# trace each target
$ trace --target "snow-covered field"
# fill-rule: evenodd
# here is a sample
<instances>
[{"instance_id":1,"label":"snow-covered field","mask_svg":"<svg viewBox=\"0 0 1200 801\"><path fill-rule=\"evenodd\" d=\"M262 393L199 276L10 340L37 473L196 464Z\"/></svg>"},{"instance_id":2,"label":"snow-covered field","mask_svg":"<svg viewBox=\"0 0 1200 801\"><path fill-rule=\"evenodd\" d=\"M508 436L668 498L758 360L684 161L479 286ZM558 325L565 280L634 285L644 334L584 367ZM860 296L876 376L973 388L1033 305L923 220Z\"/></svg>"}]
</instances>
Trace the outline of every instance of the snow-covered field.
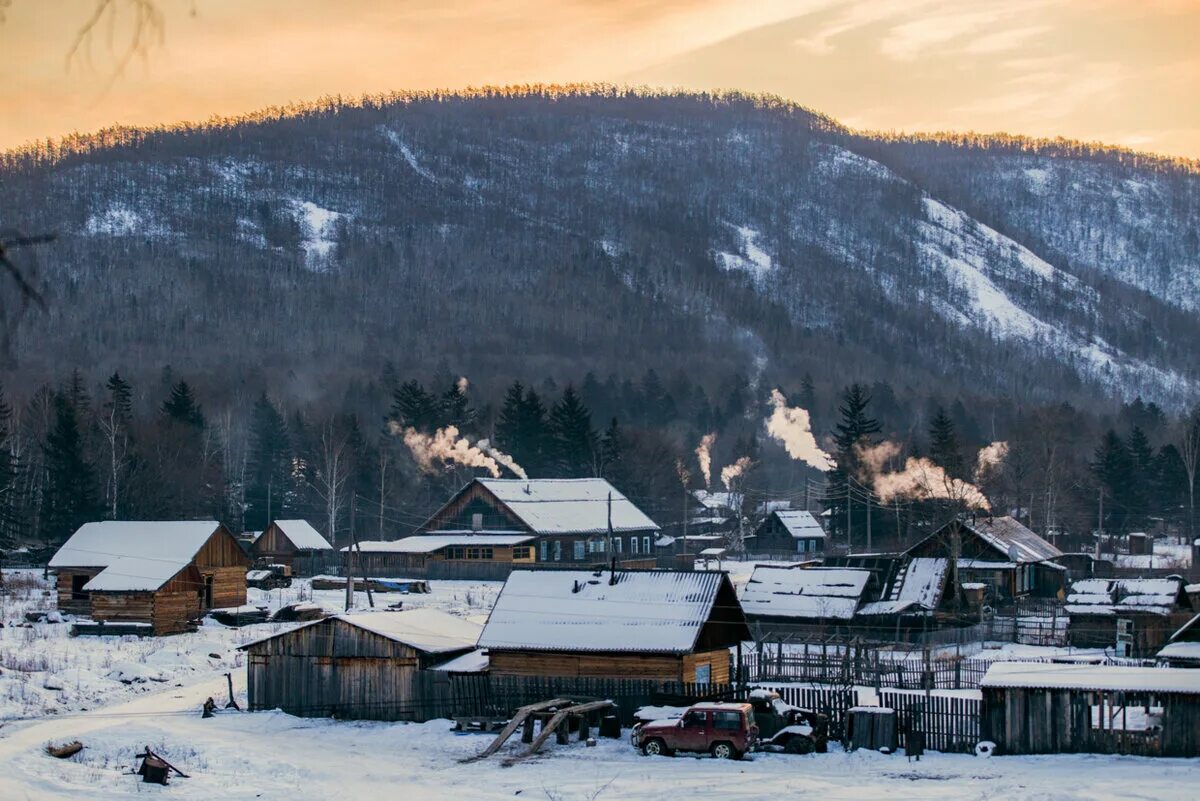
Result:
<instances>
[{"instance_id":1,"label":"snow-covered field","mask_svg":"<svg viewBox=\"0 0 1200 801\"><path fill-rule=\"evenodd\" d=\"M198 709L205 698L225 699L225 672L233 672L235 691L244 705L245 672L235 646L287 624L264 624L235 630L209 623L193 634L158 639L68 638L66 624L19 625L25 611L53 606L36 574L7 575L9 586L24 584L0 601L0 757L0 799L124 798L148 792L176 798L353 799L392 794L402 798L445 799L653 799L671 796L742 799L987 799L1057 801L1072 799L1194 799L1200 761L1088 756L988 759L931 753L919 762L868 752L799 756L763 753L740 763L707 758L645 758L624 741L602 741L595 747L546 745L545 754L505 767L518 744L488 760L461 764L490 741L487 735L451 733L449 721L412 724L348 722L221 710L215 718L202 720ZM482 621L500 587L497 583L441 581L430 595L377 595L379 606L402 600L406 607L429 606ZM142 784L130 774L135 754L148 745L190 775L164 788ZM312 592L300 581L291 590L252 592L251 603L279 604L308 599L340 612L342 592ZM54 760L43 751L46 743L84 742L84 751L67 760Z\"/></svg>"}]
</instances>

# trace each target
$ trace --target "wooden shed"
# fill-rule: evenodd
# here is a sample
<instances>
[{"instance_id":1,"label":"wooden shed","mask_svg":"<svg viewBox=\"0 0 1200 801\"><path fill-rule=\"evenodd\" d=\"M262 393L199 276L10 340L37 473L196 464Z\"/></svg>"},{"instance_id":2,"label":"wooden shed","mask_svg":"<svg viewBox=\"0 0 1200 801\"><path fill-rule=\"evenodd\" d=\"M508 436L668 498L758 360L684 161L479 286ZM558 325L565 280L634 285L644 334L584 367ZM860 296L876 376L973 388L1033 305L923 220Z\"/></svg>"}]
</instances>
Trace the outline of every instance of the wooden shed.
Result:
<instances>
[{"instance_id":1,"label":"wooden shed","mask_svg":"<svg viewBox=\"0 0 1200 801\"><path fill-rule=\"evenodd\" d=\"M750 638L750 631L732 585L724 572L516 570L507 579L480 637L480 646L488 650L491 675L637 678L702 683L731 682L730 650Z\"/></svg>"},{"instance_id":2,"label":"wooden shed","mask_svg":"<svg viewBox=\"0 0 1200 801\"><path fill-rule=\"evenodd\" d=\"M216 521L107 521L84 524L50 560L49 567L55 571L59 609L67 613L89 616L95 621L147 624L155 635L184 632L210 608L243 605L246 601L245 575L250 561L229 531Z\"/></svg>"},{"instance_id":3,"label":"wooden shed","mask_svg":"<svg viewBox=\"0 0 1200 801\"><path fill-rule=\"evenodd\" d=\"M481 629L479 625L431 608L400 611L358 612L326 618L240 646L247 653L248 701L250 711L279 709L296 716L383 720L424 720L418 672L473 651Z\"/></svg>"},{"instance_id":4,"label":"wooden shed","mask_svg":"<svg viewBox=\"0 0 1200 801\"><path fill-rule=\"evenodd\" d=\"M1127 656L1153 656L1192 615L1192 604L1180 577L1145 579L1083 579L1072 583L1065 610L1069 616L1068 640L1072 646L1083 648L1115 648L1119 643L1118 632L1122 633L1128 642Z\"/></svg>"},{"instance_id":5,"label":"wooden shed","mask_svg":"<svg viewBox=\"0 0 1200 801\"><path fill-rule=\"evenodd\" d=\"M1000 754L1109 753L1173 757L1200 757L1200 671L1136 667L1033 663L998 663L991 666L981 682L982 699L980 729L981 739L996 742Z\"/></svg>"},{"instance_id":6,"label":"wooden shed","mask_svg":"<svg viewBox=\"0 0 1200 801\"><path fill-rule=\"evenodd\" d=\"M333 546L306 520L275 520L252 542L251 551L254 557L275 564L287 565L295 575L313 576L329 568L334 558Z\"/></svg>"}]
</instances>

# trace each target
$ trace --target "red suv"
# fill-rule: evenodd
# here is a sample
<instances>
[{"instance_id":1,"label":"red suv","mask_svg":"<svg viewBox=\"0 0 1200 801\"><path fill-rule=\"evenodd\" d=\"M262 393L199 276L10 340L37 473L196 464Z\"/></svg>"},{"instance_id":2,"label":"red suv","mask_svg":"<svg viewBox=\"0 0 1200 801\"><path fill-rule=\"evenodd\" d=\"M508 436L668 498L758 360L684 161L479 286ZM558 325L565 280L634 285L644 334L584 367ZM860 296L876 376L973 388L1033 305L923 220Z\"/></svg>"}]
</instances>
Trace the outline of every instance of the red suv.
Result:
<instances>
[{"instance_id":1,"label":"red suv","mask_svg":"<svg viewBox=\"0 0 1200 801\"><path fill-rule=\"evenodd\" d=\"M753 707L747 703L702 703L690 707L679 719L655 720L635 727L631 741L647 755L670 755L677 751L686 752L708 752L718 758L739 759L757 744L758 728L754 721Z\"/></svg>"}]
</instances>

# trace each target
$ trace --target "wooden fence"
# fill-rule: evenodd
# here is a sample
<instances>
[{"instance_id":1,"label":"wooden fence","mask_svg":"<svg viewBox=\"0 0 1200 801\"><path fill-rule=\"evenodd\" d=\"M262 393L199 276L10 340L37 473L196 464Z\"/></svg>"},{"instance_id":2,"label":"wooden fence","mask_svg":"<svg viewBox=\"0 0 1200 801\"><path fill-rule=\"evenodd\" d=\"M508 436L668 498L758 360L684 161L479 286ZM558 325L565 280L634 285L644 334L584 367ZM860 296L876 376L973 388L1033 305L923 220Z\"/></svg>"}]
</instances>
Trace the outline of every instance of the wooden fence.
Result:
<instances>
[{"instance_id":1,"label":"wooden fence","mask_svg":"<svg viewBox=\"0 0 1200 801\"><path fill-rule=\"evenodd\" d=\"M991 662L986 660L965 658L946 660L899 659L882 657L877 649L848 649L832 653L828 652L765 654L744 654L741 665L744 680L752 682L806 682L847 686L859 685L880 688L915 689L973 689L978 687Z\"/></svg>"},{"instance_id":2,"label":"wooden fence","mask_svg":"<svg viewBox=\"0 0 1200 801\"><path fill-rule=\"evenodd\" d=\"M940 696L926 696L922 693L881 691L880 696L881 705L896 710L900 748L907 748L907 738L909 733L916 731L922 732L925 738L924 747L930 750L946 752L971 753L979 741L981 701L977 699Z\"/></svg>"}]
</instances>

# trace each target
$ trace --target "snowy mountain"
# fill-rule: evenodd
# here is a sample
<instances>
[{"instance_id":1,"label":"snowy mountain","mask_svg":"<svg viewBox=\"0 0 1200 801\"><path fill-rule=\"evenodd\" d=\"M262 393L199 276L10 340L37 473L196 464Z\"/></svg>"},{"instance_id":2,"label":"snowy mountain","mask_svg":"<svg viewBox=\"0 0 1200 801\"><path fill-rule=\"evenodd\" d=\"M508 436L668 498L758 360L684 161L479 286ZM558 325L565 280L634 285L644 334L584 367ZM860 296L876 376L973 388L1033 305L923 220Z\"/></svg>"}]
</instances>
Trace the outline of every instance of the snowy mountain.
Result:
<instances>
[{"instance_id":1,"label":"snowy mountain","mask_svg":"<svg viewBox=\"0 0 1200 801\"><path fill-rule=\"evenodd\" d=\"M70 366L153 374L161 368L233 375L297 376L318 397L346 378L376 375L385 359L415 370L447 364L472 376L560 375L668 367L790 380L804 371L840 382L861 376L961 393L1043 401L1141 395L1174 406L1193 396L1200 381L1200 177L1193 168L1113 151L1006 141L893 141L860 136L803 109L735 96L562 94L409 97L166 132L119 132L59 148L9 154L0 165L0 218L6 227L59 234L37 265L52 306L48 315L27 319L17 338L18 372L31 378L56 375Z\"/></svg>"}]
</instances>

